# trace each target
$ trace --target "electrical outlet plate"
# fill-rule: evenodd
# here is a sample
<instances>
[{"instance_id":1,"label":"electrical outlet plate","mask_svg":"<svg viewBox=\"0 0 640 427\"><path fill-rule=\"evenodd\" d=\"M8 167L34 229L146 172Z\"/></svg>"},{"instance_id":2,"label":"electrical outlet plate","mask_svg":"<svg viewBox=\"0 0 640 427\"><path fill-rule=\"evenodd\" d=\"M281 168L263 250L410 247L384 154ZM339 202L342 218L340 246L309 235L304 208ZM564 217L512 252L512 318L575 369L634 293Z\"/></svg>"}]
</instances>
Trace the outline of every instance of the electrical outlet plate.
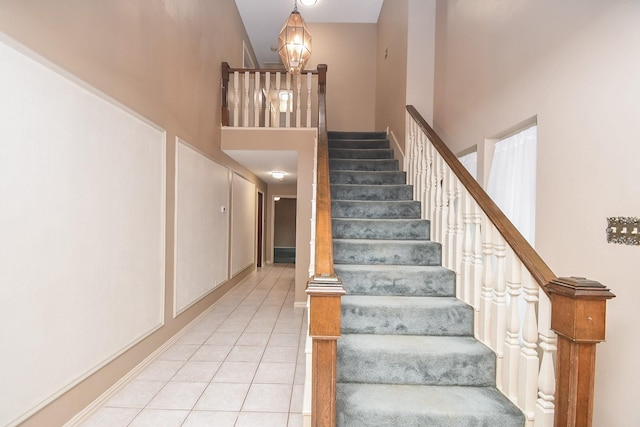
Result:
<instances>
[{"instance_id":1,"label":"electrical outlet plate","mask_svg":"<svg viewBox=\"0 0 640 427\"><path fill-rule=\"evenodd\" d=\"M608 225L606 230L608 243L613 243L629 245L640 246L640 218L634 217L607 217Z\"/></svg>"}]
</instances>

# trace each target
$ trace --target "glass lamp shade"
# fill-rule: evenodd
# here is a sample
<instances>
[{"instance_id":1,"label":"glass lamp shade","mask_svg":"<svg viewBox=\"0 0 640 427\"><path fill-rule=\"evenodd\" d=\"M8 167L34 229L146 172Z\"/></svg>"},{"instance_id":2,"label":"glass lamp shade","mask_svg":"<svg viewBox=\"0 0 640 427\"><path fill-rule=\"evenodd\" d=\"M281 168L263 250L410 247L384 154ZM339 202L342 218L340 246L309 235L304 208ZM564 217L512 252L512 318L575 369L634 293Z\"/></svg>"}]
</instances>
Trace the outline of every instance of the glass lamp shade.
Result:
<instances>
[{"instance_id":1,"label":"glass lamp shade","mask_svg":"<svg viewBox=\"0 0 640 427\"><path fill-rule=\"evenodd\" d=\"M278 52L287 71L292 74L300 74L304 68L311 54L311 36L307 27L298 11L294 10L289 17L279 34L279 48Z\"/></svg>"}]
</instances>

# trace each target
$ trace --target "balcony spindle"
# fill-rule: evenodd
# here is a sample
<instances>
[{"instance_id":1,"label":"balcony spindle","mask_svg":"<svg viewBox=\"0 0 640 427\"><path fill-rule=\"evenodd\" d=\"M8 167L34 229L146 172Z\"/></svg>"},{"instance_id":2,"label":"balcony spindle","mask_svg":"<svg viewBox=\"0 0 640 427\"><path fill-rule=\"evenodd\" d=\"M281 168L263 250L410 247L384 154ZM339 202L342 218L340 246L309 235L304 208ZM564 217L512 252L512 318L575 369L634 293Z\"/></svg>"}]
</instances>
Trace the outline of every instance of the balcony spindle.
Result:
<instances>
[{"instance_id":1,"label":"balcony spindle","mask_svg":"<svg viewBox=\"0 0 640 427\"><path fill-rule=\"evenodd\" d=\"M243 101L243 119L242 126L246 127L250 126L249 122L250 102L250 72L244 72L244 79L243 94L244 92Z\"/></svg>"},{"instance_id":2,"label":"balcony spindle","mask_svg":"<svg viewBox=\"0 0 640 427\"><path fill-rule=\"evenodd\" d=\"M312 111L312 99L311 95L312 91L312 74L313 73L309 72L306 74L307 80L306 78L307 84L307 100L306 123L306 127L311 127L312 125L311 115Z\"/></svg>"},{"instance_id":3,"label":"balcony spindle","mask_svg":"<svg viewBox=\"0 0 640 427\"><path fill-rule=\"evenodd\" d=\"M264 122L264 128L268 128L272 125L270 124L271 104L270 87L271 81L271 73L266 71L265 76L265 85L264 89L265 97Z\"/></svg>"},{"instance_id":4,"label":"balcony spindle","mask_svg":"<svg viewBox=\"0 0 640 427\"><path fill-rule=\"evenodd\" d=\"M495 228L491 222L485 217L484 231L483 236L483 252L484 265L482 287L480 298L480 322L479 339L487 345L490 345L490 331L491 319L490 319L493 294L494 279L493 274L493 267L492 263L494 251L493 237Z\"/></svg>"},{"instance_id":5,"label":"balcony spindle","mask_svg":"<svg viewBox=\"0 0 640 427\"><path fill-rule=\"evenodd\" d=\"M239 127L239 109L240 105L239 88L239 77L240 73L237 71L234 72L234 127Z\"/></svg>"},{"instance_id":6,"label":"balcony spindle","mask_svg":"<svg viewBox=\"0 0 640 427\"><path fill-rule=\"evenodd\" d=\"M281 81L281 72L276 72L275 86L276 92L276 100L277 104L274 110L274 127L278 128L280 127L281 107L282 102L280 97Z\"/></svg>"},{"instance_id":7,"label":"balcony spindle","mask_svg":"<svg viewBox=\"0 0 640 427\"><path fill-rule=\"evenodd\" d=\"M301 75L297 75L296 78L296 107L295 109L296 113L295 120L295 124L296 128L300 128L301 126L301 92L302 84Z\"/></svg>"},{"instance_id":8,"label":"balcony spindle","mask_svg":"<svg viewBox=\"0 0 640 427\"><path fill-rule=\"evenodd\" d=\"M291 80L291 74L287 72L285 81L286 83L286 87L287 95L286 100L287 102L285 116L285 127L290 129L291 125L291 111L292 103Z\"/></svg>"}]
</instances>

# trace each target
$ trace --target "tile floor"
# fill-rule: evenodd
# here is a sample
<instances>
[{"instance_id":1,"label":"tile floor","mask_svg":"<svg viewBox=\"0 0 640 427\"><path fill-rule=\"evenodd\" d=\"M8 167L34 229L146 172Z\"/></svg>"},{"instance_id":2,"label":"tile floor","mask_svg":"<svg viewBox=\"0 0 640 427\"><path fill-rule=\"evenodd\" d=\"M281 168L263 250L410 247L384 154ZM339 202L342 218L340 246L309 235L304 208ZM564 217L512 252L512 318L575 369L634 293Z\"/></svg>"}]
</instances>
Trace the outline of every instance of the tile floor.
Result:
<instances>
[{"instance_id":1,"label":"tile floor","mask_svg":"<svg viewBox=\"0 0 640 427\"><path fill-rule=\"evenodd\" d=\"M224 296L183 335L93 414L82 427L110 426L194 427L199 426L230 427L299 427L303 425L302 414L303 386L305 371L305 353L306 316L304 309L294 307L294 269L292 265L277 264L264 267L246 278Z\"/></svg>"}]
</instances>

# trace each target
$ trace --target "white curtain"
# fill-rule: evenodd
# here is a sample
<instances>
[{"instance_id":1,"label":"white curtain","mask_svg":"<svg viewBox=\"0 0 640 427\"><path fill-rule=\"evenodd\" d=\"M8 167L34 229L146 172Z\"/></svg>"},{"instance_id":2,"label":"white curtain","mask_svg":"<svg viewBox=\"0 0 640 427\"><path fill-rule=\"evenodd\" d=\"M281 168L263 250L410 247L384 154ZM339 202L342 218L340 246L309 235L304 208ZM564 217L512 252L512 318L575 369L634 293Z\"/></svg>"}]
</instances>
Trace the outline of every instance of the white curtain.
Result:
<instances>
[{"instance_id":1,"label":"white curtain","mask_svg":"<svg viewBox=\"0 0 640 427\"><path fill-rule=\"evenodd\" d=\"M536 153L537 127L533 126L508 138L499 141L496 145L493 160L491 166L487 191L498 206L518 229L533 247L534 246L535 226L536 165Z\"/></svg>"},{"instance_id":2,"label":"white curtain","mask_svg":"<svg viewBox=\"0 0 640 427\"><path fill-rule=\"evenodd\" d=\"M462 164L469 172L472 176L474 178L477 180L477 151L474 151L463 156L459 157L459 160Z\"/></svg>"}]
</instances>

